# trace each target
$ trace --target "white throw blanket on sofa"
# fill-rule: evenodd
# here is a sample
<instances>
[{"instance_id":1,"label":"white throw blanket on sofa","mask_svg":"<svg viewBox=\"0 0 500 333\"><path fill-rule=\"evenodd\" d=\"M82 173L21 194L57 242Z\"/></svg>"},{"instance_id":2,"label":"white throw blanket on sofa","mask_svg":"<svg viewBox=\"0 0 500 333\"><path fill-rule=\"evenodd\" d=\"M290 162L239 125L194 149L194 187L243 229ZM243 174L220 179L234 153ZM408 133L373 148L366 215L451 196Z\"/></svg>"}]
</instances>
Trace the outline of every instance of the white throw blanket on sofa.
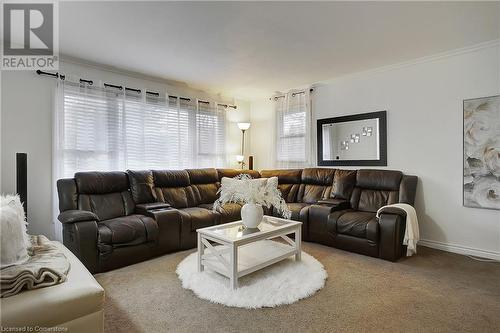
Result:
<instances>
[{"instance_id":1,"label":"white throw blanket on sofa","mask_svg":"<svg viewBox=\"0 0 500 333\"><path fill-rule=\"evenodd\" d=\"M0 298L8 297L15 295L24 290L36 289L55 285L66 281L68 273L70 269L70 263L66 257L57 246L56 243L51 241L43 235L37 236L30 236L32 245L29 250L30 254L28 261L22 264L9 266L1 269L0 274L1 289L0 290Z\"/></svg>"},{"instance_id":2,"label":"white throw blanket on sofa","mask_svg":"<svg viewBox=\"0 0 500 333\"><path fill-rule=\"evenodd\" d=\"M406 255L410 256L417 253L417 249L416 245L419 240L419 233L418 220L417 216L416 211L412 205L402 203L398 203L384 206L379 209L376 214L377 218L385 211L387 212L392 211L395 209L403 210L406 214L406 224L405 233L403 241L403 245L407 245L407 251Z\"/></svg>"}]
</instances>

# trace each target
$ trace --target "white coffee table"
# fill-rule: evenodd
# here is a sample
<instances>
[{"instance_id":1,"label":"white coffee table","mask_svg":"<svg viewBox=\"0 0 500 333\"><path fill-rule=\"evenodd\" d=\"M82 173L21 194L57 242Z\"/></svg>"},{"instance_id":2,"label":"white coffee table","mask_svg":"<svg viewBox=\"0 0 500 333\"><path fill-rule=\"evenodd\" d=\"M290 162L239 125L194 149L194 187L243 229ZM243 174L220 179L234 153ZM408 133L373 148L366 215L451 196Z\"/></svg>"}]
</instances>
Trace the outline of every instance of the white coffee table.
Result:
<instances>
[{"instance_id":1,"label":"white coffee table","mask_svg":"<svg viewBox=\"0 0 500 333\"><path fill-rule=\"evenodd\" d=\"M301 260L301 222L268 216L264 216L262 223L255 229L245 228L241 221L224 224L205 228L197 229L198 239L198 271L203 271L205 267L229 278L231 289L237 289L239 278L290 257L295 255L295 260ZM264 253L257 256L244 252L244 247L254 246L266 246ZM280 237L289 245L277 244L273 247L273 242L265 241ZM287 236L293 233L295 235L294 240Z\"/></svg>"}]
</instances>

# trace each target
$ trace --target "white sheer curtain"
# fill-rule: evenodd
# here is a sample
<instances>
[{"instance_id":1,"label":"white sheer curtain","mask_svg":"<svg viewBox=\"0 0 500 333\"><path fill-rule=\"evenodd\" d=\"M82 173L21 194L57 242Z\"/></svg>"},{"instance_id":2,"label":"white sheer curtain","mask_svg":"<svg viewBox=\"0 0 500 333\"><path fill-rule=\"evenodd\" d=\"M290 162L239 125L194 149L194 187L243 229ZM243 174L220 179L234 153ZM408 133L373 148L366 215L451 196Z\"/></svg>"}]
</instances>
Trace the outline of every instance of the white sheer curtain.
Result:
<instances>
[{"instance_id":1,"label":"white sheer curtain","mask_svg":"<svg viewBox=\"0 0 500 333\"><path fill-rule=\"evenodd\" d=\"M109 90L59 81L57 89L54 134L54 158L56 175L63 177L72 177L76 171L99 170L152 169L170 168L222 167L226 165L225 145L225 109L217 107L217 103L208 103L175 97L165 99L129 91Z\"/></svg>"},{"instance_id":2,"label":"white sheer curtain","mask_svg":"<svg viewBox=\"0 0 500 333\"><path fill-rule=\"evenodd\" d=\"M112 88L107 89L64 81L58 81L55 98L53 140L54 216L58 214L58 201L55 183L57 179L73 176L76 171L104 171L134 169L175 169L205 167L225 167L227 161L225 151L225 110L218 108L216 103L204 103L185 98L173 97L163 98L127 90L123 91ZM55 223L56 238L61 236L60 223Z\"/></svg>"},{"instance_id":3,"label":"white sheer curtain","mask_svg":"<svg viewBox=\"0 0 500 333\"><path fill-rule=\"evenodd\" d=\"M311 166L313 161L312 136L312 131L311 122L312 116L309 90L299 91L290 92L282 96L274 97L276 117L276 132L275 149L276 161L275 163L277 168L301 168Z\"/></svg>"},{"instance_id":4,"label":"white sheer curtain","mask_svg":"<svg viewBox=\"0 0 500 333\"><path fill-rule=\"evenodd\" d=\"M225 149L226 145L226 124L225 109L216 103L209 103L198 101L198 105L195 124L196 124L197 158L197 167L204 167L225 166L227 163L227 158Z\"/></svg>"}]
</instances>

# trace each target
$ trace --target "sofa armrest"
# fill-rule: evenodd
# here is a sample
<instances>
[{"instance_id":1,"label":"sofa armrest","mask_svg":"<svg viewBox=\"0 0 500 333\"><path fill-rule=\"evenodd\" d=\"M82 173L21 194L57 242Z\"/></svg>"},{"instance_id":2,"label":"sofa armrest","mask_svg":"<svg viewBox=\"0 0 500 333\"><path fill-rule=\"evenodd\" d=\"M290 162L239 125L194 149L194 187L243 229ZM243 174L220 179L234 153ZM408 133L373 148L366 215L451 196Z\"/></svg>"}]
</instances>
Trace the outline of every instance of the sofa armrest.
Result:
<instances>
[{"instance_id":1,"label":"sofa armrest","mask_svg":"<svg viewBox=\"0 0 500 333\"><path fill-rule=\"evenodd\" d=\"M167 203L161 202L152 202L154 203L137 204L135 207L136 212L143 215L147 215L148 212L159 210L167 209L171 207L171 205Z\"/></svg>"},{"instance_id":2,"label":"sofa armrest","mask_svg":"<svg viewBox=\"0 0 500 333\"><path fill-rule=\"evenodd\" d=\"M350 204L348 201L335 199L330 199L326 200L321 200L316 203L318 204L311 205L309 209L309 221L314 221L323 222L325 225L329 215L334 212L337 211L345 210L350 208Z\"/></svg>"},{"instance_id":3,"label":"sofa armrest","mask_svg":"<svg viewBox=\"0 0 500 333\"><path fill-rule=\"evenodd\" d=\"M180 238L181 232L181 215L178 209L167 207L166 208L156 209L146 211L144 215L148 216L154 219L158 225L159 232L157 254L163 254L180 250L181 248Z\"/></svg>"},{"instance_id":4,"label":"sofa armrest","mask_svg":"<svg viewBox=\"0 0 500 333\"><path fill-rule=\"evenodd\" d=\"M397 207L387 206L380 209L379 215L384 214L393 214L401 216L404 219L406 219L406 211L402 209Z\"/></svg>"},{"instance_id":5,"label":"sofa armrest","mask_svg":"<svg viewBox=\"0 0 500 333\"><path fill-rule=\"evenodd\" d=\"M346 200L340 199L324 199L322 200L318 200L316 204L317 205L326 206L334 208L334 210L342 210L349 209L350 207L350 202Z\"/></svg>"},{"instance_id":6,"label":"sofa armrest","mask_svg":"<svg viewBox=\"0 0 500 333\"><path fill-rule=\"evenodd\" d=\"M63 243L80 260L91 273L99 273L98 256L98 229L97 222L85 220L86 221L79 221L71 223L63 223Z\"/></svg>"},{"instance_id":7,"label":"sofa armrest","mask_svg":"<svg viewBox=\"0 0 500 333\"><path fill-rule=\"evenodd\" d=\"M90 211L80 210L68 210L59 214L58 219L62 224L69 223L81 222L90 221L99 221L99 220L98 216L94 213Z\"/></svg>"},{"instance_id":8,"label":"sofa armrest","mask_svg":"<svg viewBox=\"0 0 500 333\"><path fill-rule=\"evenodd\" d=\"M405 252L405 246L402 244L406 226L406 216L402 216L401 214L385 213L381 213L378 220L380 236L379 251L380 258L387 260L394 261L398 260Z\"/></svg>"}]
</instances>

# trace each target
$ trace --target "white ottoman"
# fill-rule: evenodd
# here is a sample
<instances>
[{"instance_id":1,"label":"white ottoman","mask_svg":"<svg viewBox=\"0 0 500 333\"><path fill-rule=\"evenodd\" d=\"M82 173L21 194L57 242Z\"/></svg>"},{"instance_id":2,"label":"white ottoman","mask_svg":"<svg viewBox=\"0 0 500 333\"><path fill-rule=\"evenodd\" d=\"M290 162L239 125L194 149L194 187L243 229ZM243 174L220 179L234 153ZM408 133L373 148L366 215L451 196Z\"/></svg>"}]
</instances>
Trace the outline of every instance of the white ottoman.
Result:
<instances>
[{"instance_id":1,"label":"white ottoman","mask_svg":"<svg viewBox=\"0 0 500 333\"><path fill-rule=\"evenodd\" d=\"M61 284L44 288L22 292L14 296L0 299L1 326L4 332L9 327L26 327L26 331L36 332L43 328L54 328L53 332L80 332L84 333L97 332L103 332L103 318L104 290L79 260L64 245L57 243L70 262L71 266L67 281Z\"/></svg>"}]
</instances>

